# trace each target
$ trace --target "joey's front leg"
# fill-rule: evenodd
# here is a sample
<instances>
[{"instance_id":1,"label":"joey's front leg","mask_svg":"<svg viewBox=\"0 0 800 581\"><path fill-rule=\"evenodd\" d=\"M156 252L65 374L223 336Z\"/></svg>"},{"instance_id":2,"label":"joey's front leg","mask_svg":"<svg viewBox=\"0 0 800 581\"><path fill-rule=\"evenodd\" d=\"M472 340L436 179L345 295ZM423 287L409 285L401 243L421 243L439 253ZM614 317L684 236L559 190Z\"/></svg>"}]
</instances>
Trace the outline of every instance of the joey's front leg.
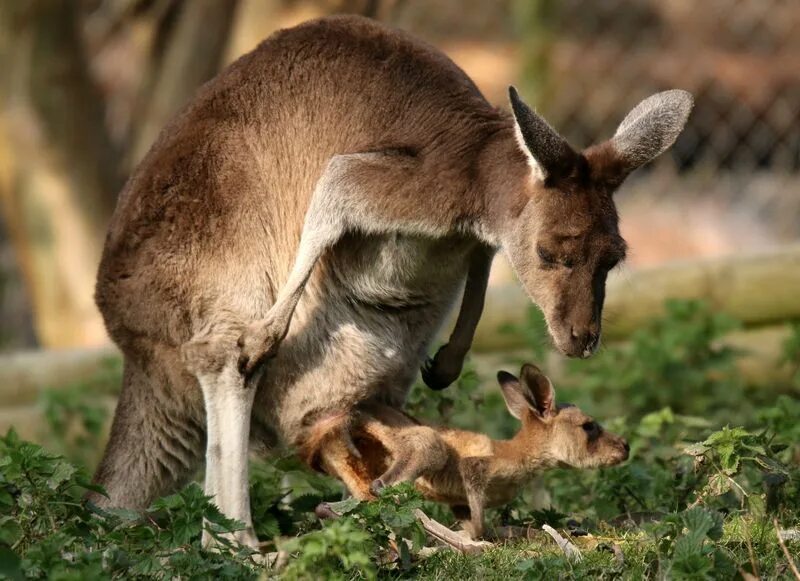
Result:
<instances>
[{"instance_id":1,"label":"joey's front leg","mask_svg":"<svg viewBox=\"0 0 800 581\"><path fill-rule=\"evenodd\" d=\"M473 539L479 539L483 536L485 528L484 513L484 508L486 500L486 491L488 484L490 466L487 458L479 457L470 457L461 459L459 467L467 499L470 517L469 526L464 527Z\"/></svg>"},{"instance_id":2,"label":"joey's front leg","mask_svg":"<svg viewBox=\"0 0 800 581\"><path fill-rule=\"evenodd\" d=\"M433 390L442 390L455 382L461 374L465 358L471 346L476 328L482 313L491 265L495 250L488 246L481 244L471 255L468 273L461 306L455 326L448 342L439 349L433 358L428 358L421 370L424 382Z\"/></svg>"}]
</instances>

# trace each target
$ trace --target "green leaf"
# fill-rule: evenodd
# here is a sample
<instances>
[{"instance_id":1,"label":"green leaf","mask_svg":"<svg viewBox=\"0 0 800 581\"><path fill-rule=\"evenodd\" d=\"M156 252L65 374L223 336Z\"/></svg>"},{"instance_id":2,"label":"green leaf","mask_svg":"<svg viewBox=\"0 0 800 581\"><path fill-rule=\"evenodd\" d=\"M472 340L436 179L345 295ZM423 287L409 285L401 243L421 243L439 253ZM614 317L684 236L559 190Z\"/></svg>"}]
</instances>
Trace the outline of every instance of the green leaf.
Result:
<instances>
[{"instance_id":1,"label":"green leaf","mask_svg":"<svg viewBox=\"0 0 800 581\"><path fill-rule=\"evenodd\" d=\"M708 485L708 491L715 496L719 496L726 493L730 490L732 485L728 476L718 473L713 475L709 478Z\"/></svg>"},{"instance_id":2,"label":"green leaf","mask_svg":"<svg viewBox=\"0 0 800 581\"><path fill-rule=\"evenodd\" d=\"M346 499L341 501L329 503L328 504L332 510L338 514L343 515L350 513L360 505L360 501L354 497L350 497Z\"/></svg>"},{"instance_id":3,"label":"green leaf","mask_svg":"<svg viewBox=\"0 0 800 581\"><path fill-rule=\"evenodd\" d=\"M10 547L0 544L0 576L7 578L14 581L22 581L25 577L21 568L21 560L19 556L12 551Z\"/></svg>"},{"instance_id":4,"label":"green leaf","mask_svg":"<svg viewBox=\"0 0 800 581\"><path fill-rule=\"evenodd\" d=\"M62 484L70 479L77 471L75 467L63 461L58 462L52 475L47 481L47 485L53 490L55 490Z\"/></svg>"},{"instance_id":5,"label":"green leaf","mask_svg":"<svg viewBox=\"0 0 800 581\"><path fill-rule=\"evenodd\" d=\"M4 543L10 546L14 545L21 536L22 538L23 532L21 527L14 516L6 516L1 518L0 519L0 543Z\"/></svg>"}]
</instances>

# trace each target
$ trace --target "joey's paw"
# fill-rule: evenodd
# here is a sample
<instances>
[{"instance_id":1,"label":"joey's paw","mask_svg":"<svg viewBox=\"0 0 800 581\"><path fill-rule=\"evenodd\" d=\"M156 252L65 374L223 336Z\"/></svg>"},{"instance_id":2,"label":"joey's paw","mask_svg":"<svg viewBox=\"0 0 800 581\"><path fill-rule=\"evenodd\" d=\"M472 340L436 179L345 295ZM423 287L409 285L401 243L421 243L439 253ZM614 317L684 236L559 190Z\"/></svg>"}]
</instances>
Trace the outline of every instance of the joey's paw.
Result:
<instances>
[{"instance_id":1,"label":"joey's paw","mask_svg":"<svg viewBox=\"0 0 800 581\"><path fill-rule=\"evenodd\" d=\"M370 492L376 497L380 496L381 491L387 486L382 479L379 478L372 481L370 485Z\"/></svg>"},{"instance_id":2,"label":"joey's paw","mask_svg":"<svg viewBox=\"0 0 800 581\"><path fill-rule=\"evenodd\" d=\"M434 390L443 390L456 381L461 374L464 357L456 353L446 344L439 349L433 358L428 358L421 368L421 372L423 380L428 387Z\"/></svg>"},{"instance_id":3,"label":"joey's paw","mask_svg":"<svg viewBox=\"0 0 800 581\"><path fill-rule=\"evenodd\" d=\"M284 335L283 328L266 319L250 324L239 338L237 344L240 350L238 365L239 372L246 377L251 377L262 363L275 356Z\"/></svg>"},{"instance_id":4,"label":"joey's paw","mask_svg":"<svg viewBox=\"0 0 800 581\"><path fill-rule=\"evenodd\" d=\"M341 515L333 510L329 503L325 502L321 502L316 506L315 510L315 514L319 519L323 520L337 518L341 516Z\"/></svg>"}]
</instances>

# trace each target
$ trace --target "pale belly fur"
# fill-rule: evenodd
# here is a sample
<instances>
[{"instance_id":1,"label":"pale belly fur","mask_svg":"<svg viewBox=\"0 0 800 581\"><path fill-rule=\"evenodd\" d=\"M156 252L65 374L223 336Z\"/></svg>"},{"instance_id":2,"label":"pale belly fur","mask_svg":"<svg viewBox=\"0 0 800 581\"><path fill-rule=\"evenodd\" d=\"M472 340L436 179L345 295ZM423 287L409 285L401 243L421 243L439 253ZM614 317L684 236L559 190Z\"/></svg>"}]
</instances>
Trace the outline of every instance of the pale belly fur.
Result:
<instances>
[{"instance_id":1,"label":"pale belly fur","mask_svg":"<svg viewBox=\"0 0 800 581\"><path fill-rule=\"evenodd\" d=\"M475 243L465 237L440 240L394 236L354 236L341 241L335 252L318 266L306 289L296 312L289 332L276 357L266 364L254 408L254 418L258 426L274 428L273 438L287 444L296 444L306 427L322 414L347 410L366 400L375 399L396 407L402 407L430 344L457 298L466 275L468 255Z\"/></svg>"}]
</instances>

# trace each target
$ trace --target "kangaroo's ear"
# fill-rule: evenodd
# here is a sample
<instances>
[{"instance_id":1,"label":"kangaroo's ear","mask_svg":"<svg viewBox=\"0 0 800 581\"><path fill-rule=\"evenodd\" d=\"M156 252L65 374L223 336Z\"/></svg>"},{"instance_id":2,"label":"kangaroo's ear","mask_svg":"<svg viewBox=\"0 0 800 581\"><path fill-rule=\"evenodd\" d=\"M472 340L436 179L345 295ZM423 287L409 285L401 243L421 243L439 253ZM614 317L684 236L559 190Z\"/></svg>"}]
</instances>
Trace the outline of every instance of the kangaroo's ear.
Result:
<instances>
[{"instance_id":1,"label":"kangaroo's ear","mask_svg":"<svg viewBox=\"0 0 800 581\"><path fill-rule=\"evenodd\" d=\"M509 411L515 418L521 419L526 409L533 408L533 402L529 400L527 392L522 386L518 378L510 373L501 370L497 375L498 383L500 384L503 396Z\"/></svg>"},{"instance_id":2,"label":"kangaroo's ear","mask_svg":"<svg viewBox=\"0 0 800 581\"><path fill-rule=\"evenodd\" d=\"M526 364L522 367L521 374L521 383L528 393L528 399L533 401L533 409L539 413L544 419L553 416L556 412L555 391L552 384L547 376L545 376L539 368L531 364Z\"/></svg>"},{"instance_id":3,"label":"kangaroo's ear","mask_svg":"<svg viewBox=\"0 0 800 581\"><path fill-rule=\"evenodd\" d=\"M522 101L515 87L509 86L509 97L515 121L515 131L520 147L526 155L536 177L543 180L569 174L577 160L577 155L564 138L559 135L547 122Z\"/></svg>"},{"instance_id":4,"label":"kangaroo's ear","mask_svg":"<svg viewBox=\"0 0 800 581\"><path fill-rule=\"evenodd\" d=\"M694 102L691 94L683 90L669 90L651 96L640 103L627 115L618 128L613 138L599 145L591 147L585 152L595 178L606 182L615 187L622 183L629 173L649 162L672 146L686 124Z\"/></svg>"}]
</instances>

